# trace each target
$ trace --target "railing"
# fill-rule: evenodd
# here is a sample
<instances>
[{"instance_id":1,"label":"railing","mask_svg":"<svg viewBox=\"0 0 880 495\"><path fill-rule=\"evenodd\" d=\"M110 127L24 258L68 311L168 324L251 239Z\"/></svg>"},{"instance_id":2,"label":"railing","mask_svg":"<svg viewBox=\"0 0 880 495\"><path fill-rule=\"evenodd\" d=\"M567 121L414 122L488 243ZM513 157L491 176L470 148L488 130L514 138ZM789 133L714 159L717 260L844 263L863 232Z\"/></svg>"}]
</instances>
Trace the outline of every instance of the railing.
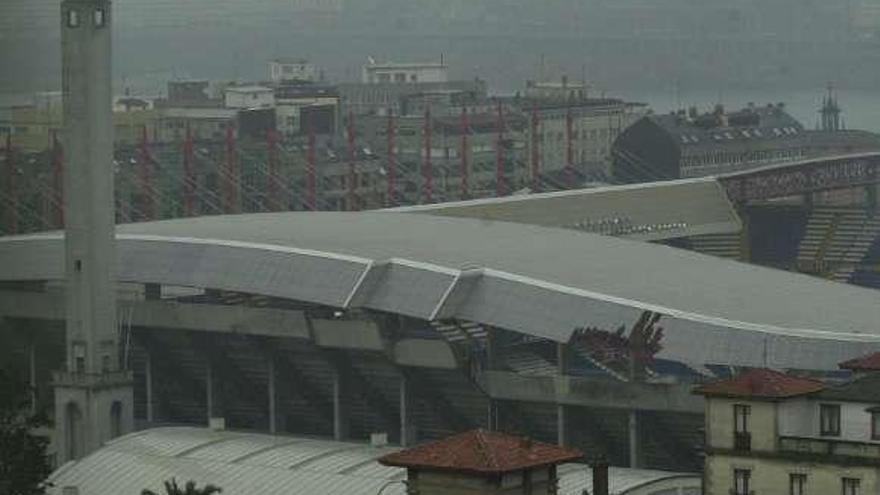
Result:
<instances>
[{"instance_id":1,"label":"railing","mask_svg":"<svg viewBox=\"0 0 880 495\"><path fill-rule=\"evenodd\" d=\"M734 449L737 451L746 451L746 452L751 450L751 434L747 432L737 432L734 436Z\"/></svg>"},{"instance_id":2,"label":"railing","mask_svg":"<svg viewBox=\"0 0 880 495\"><path fill-rule=\"evenodd\" d=\"M735 489L730 489L729 491L729 495L755 495L755 491L753 490L743 491L739 491Z\"/></svg>"},{"instance_id":3,"label":"railing","mask_svg":"<svg viewBox=\"0 0 880 495\"><path fill-rule=\"evenodd\" d=\"M880 444L847 440L824 438L826 439L799 437L784 437L780 437L779 448L781 452L796 453L818 455L831 455L875 459L880 459Z\"/></svg>"},{"instance_id":4,"label":"railing","mask_svg":"<svg viewBox=\"0 0 880 495\"><path fill-rule=\"evenodd\" d=\"M53 384L57 386L81 388L98 388L129 384L133 381L133 376L131 371L117 371L107 373L99 374L60 372L53 373Z\"/></svg>"}]
</instances>

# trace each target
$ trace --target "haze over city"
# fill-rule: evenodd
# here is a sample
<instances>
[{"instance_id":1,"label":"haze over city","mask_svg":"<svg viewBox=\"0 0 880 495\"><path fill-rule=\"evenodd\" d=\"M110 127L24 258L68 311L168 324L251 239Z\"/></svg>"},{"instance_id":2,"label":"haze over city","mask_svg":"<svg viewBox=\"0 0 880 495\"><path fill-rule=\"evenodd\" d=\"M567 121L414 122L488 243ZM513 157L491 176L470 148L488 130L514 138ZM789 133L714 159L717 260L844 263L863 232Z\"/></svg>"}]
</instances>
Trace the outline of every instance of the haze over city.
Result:
<instances>
[{"instance_id":1,"label":"haze over city","mask_svg":"<svg viewBox=\"0 0 880 495\"><path fill-rule=\"evenodd\" d=\"M880 0L663 0L154 0L0 0L0 299L0 495L414 494L427 495L773 495L880 494Z\"/></svg>"}]
</instances>

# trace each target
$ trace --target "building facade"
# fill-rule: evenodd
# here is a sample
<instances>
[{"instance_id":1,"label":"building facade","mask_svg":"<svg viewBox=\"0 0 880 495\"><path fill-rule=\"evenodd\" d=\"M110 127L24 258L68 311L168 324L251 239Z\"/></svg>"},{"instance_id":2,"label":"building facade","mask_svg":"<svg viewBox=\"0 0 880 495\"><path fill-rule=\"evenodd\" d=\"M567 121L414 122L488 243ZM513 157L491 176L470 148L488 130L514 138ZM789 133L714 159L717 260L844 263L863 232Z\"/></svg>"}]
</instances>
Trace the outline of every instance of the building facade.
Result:
<instances>
[{"instance_id":1,"label":"building facade","mask_svg":"<svg viewBox=\"0 0 880 495\"><path fill-rule=\"evenodd\" d=\"M271 88L260 86L239 86L237 87L227 87L224 91L224 100L226 108L245 109L260 109L271 108L275 106L275 99L274 92Z\"/></svg>"},{"instance_id":2,"label":"building facade","mask_svg":"<svg viewBox=\"0 0 880 495\"><path fill-rule=\"evenodd\" d=\"M605 181L610 175L612 145L617 137L645 114L644 106L611 98L574 98L540 97L521 101L519 106L524 115L531 115L536 122L529 127L528 154L542 172L556 177L561 181L567 181L564 170L569 167L577 184L593 180Z\"/></svg>"},{"instance_id":3,"label":"building facade","mask_svg":"<svg viewBox=\"0 0 880 495\"><path fill-rule=\"evenodd\" d=\"M830 494L856 495L878 493L880 486L880 399L880 375L865 375L844 383L831 385L810 379L791 376L770 370L755 369L731 379L702 386L696 391L706 396L706 461L704 473L705 495Z\"/></svg>"},{"instance_id":4,"label":"building facade","mask_svg":"<svg viewBox=\"0 0 880 495\"><path fill-rule=\"evenodd\" d=\"M319 81L319 70L316 65L304 59L277 58L268 63L268 72L269 80L274 83L279 83L287 81L314 82Z\"/></svg>"},{"instance_id":5,"label":"building facade","mask_svg":"<svg viewBox=\"0 0 880 495\"><path fill-rule=\"evenodd\" d=\"M390 83L443 83L448 82L448 68L442 60L438 63L433 62L425 63L397 63L393 62L383 63L376 63L372 61L363 67L362 82L367 84Z\"/></svg>"}]
</instances>

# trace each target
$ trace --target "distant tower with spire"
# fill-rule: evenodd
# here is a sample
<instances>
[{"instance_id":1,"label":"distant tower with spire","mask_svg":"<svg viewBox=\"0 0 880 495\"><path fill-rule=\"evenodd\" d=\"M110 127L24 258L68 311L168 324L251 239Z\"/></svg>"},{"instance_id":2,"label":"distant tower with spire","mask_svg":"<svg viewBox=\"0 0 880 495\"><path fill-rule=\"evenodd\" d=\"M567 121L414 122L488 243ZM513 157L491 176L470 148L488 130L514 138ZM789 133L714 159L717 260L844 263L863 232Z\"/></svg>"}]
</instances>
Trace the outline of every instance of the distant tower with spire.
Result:
<instances>
[{"instance_id":1,"label":"distant tower with spire","mask_svg":"<svg viewBox=\"0 0 880 495\"><path fill-rule=\"evenodd\" d=\"M838 131L842 129L841 122L841 114L842 112L837 100L833 85L829 84L827 88L827 93L823 100L822 106L820 110L821 118L821 130L826 131Z\"/></svg>"}]
</instances>

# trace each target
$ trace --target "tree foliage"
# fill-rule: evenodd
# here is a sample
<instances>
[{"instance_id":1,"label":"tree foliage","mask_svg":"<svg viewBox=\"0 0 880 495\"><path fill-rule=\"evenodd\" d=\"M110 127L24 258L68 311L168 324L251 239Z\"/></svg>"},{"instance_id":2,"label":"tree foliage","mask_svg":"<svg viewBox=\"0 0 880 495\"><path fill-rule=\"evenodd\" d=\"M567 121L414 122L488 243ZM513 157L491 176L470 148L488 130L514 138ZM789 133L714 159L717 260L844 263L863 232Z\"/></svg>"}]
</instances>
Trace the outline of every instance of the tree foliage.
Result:
<instances>
[{"instance_id":1,"label":"tree foliage","mask_svg":"<svg viewBox=\"0 0 880 495\"><path fill-rule=\"evenodd\" d=\"M47 437L34 434L34 430L48 424L48 419L42 414L32 414L30 406L30 389L26 380L7 366L1 366L0 371L0 495L38 495L44 493L43 483L52 470L46 452L49 441Z\"/></svg>"},{"instance_id":2,"label":"tree foliage","mask_svg":"<svg viewBox=\"0 0 880 495\"><path fill-rule=\"evenodd\" d=\"M165 495L211 495L221 493L222 489L214 485L209 484L204 486L203 488L197 488L195 481L189 481L182 487L178 486L176 479L172 478L172 479L164 482L165 491ZM141 495L159 495L152 491L146 489L142 491Z\"/></svg>"}]
</instances>

